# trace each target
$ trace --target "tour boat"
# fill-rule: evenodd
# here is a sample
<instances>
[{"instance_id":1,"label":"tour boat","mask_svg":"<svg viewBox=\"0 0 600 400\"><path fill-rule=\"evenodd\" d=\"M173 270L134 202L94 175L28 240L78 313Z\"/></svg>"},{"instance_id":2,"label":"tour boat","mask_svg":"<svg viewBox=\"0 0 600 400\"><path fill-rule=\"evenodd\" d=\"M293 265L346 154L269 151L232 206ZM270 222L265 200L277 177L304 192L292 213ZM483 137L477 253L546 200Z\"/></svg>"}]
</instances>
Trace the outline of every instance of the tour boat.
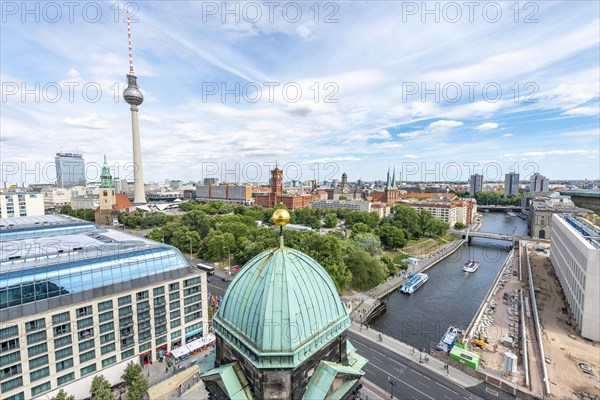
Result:
<instances>
[{"instance_id":1,"label":"tour boat","mask_svg":"<svg viewBox=\"0 0 600 400\"><path fill-rule=\"evenodd\" d=\"M459 333L458 329L450 325L448 329L436 347L438 350L443 351L447 353L451 350L454 345Z\"/></svg>"},{"instance_id":2,"label":"tour boat","mask_svg":"<svg viewBox=\"0 0 600 400\"><path fill-rule=\"evenodd\" d=\"M463 271L470 273L476 272L478 268L480 263L478 261L472 260L468 260L463 267Z\"/></svg>"},{"instance_id":3,"label":"tour boat","mask_svg":"<svg viewBox=\"0 0 600 400\"><path fill-rule=\"evenodd\" d=\"M412 278L403 284L401 288L401 292L408 294L412 294L414 292L424 284L428 279L428 275L424 273L421 273L416 275Z\"/></svg>"}]
</instances>

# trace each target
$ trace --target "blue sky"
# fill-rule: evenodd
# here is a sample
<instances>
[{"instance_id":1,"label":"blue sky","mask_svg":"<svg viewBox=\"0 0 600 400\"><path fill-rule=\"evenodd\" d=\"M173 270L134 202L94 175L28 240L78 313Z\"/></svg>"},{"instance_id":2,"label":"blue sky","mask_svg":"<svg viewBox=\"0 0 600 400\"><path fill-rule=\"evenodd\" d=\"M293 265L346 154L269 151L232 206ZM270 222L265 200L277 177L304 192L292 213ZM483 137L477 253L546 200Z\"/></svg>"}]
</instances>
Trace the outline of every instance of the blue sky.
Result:
<instances>
[{"instance_id":1,"label":"blue sky","mask_svg":"<svg viewBox=\"0 0 600 400\"><path fill-rule=\"evenodd\" d=\"M256 180L251 169L260 164L265 182L267 164L276 161L292 167L287 177L335 177L346 171L350 180L384 179L388 166L395 166L409 179L466 180L470 168L492 180L513 169L524 178L537 170L552 179L598 179L600 175L599 108L600 76L600 7L598 2L521 1L517 10L513 2L475 2L472 10L460 3L428 2L429 15L421 2L356 1L335 3L281 2L272 8L265 2L227 2L228 15L221 2L171 2L146 1L128 3L134 19L132 24L135 70L146 101L139 108L145 181L172 179L194 180L231 171L226 180ZM120 98L128 68L127 31L123 2L81 2L71 11L58 2L58 11L36 2L28 3L29 13L23 11L21 2L2 3L1 61L2 97L0 149L4 180L46 183L52 177L43 170L58 150L82 152L87 163L101 163L103 153L120 170L117 175L126 176L126 164L131 162L131 127L129 108Z\"/></svg>"}]
</instances>

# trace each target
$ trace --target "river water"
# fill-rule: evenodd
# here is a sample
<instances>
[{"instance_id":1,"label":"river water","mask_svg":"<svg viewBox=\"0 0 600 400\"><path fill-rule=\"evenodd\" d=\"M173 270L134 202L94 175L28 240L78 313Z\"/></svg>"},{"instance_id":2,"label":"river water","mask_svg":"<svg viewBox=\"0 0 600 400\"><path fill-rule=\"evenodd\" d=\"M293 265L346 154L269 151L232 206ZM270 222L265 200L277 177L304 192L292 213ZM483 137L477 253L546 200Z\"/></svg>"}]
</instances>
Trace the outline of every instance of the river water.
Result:
<instances>
[{"instance_id":1,"label":"river water","mask_svg":"<svg viewBox=\"0 0 600 400\"><path fill-rule=\"evenodd\" d=\"M425 272L430 276L427 283L410 296L395 291L387 300L387 311L371 321L373 328L418 348L429 350L430 346L435 346L450 324L463 329L467 328L497 275L508 254L507 246L511 243L503 241L478 238L473 238L470 246L464 245L455 253ZM480 232L512 234L515 226L517 235L527 235L527 223L518 217L511 217L504 213L484 213L483 223ZM479 270L469 275L461 270L463 266L468 259L480 260Z\"/></svg>"}]
</instances>

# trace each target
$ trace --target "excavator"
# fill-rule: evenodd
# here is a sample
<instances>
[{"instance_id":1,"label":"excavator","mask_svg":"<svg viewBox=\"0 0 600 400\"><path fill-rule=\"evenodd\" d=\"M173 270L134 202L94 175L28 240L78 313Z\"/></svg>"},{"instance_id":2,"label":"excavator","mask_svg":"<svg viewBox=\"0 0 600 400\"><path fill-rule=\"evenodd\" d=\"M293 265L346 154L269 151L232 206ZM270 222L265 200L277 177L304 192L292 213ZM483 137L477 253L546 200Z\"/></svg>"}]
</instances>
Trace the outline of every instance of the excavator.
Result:
<instances>
[{"instance_id":1,"label":"excavator","mask_svg":"<svg viewBox=\"0 0 600 400\"><path fill-rule=\"evenodd\" d=\"M482 335L483 334L479 333L471 339L472 343L481 348L483 348L486 342L485 341L482 337Z\"/></svg>"}]
</instances>

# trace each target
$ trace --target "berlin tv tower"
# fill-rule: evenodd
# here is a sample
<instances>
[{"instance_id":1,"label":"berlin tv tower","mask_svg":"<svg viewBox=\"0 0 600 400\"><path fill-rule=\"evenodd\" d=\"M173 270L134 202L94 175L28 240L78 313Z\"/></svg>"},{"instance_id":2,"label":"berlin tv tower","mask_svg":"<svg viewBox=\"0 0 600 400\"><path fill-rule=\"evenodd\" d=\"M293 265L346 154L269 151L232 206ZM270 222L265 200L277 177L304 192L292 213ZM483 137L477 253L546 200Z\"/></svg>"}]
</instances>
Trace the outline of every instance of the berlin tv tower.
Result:
<instances>
[{"instance_id":1,"label":"berlin tv tower","mask_svg":"<svg viewBox=\"0 0 600 400\"><path fill-rule=\"evenodd\" d=\"M127 13L127 21L129 45L129 61L130 65L129 72L126 76L127 78L127 86L123 93L123 98L130 106L132 122L133 155L134 171L134 205L142 205L146 203L143 174L140 140L138 118L138 106L142 104L144 98L142 93L137 86L137 78L134 73L132 53L130 18Z\"/></svg>"}]
</instances>

